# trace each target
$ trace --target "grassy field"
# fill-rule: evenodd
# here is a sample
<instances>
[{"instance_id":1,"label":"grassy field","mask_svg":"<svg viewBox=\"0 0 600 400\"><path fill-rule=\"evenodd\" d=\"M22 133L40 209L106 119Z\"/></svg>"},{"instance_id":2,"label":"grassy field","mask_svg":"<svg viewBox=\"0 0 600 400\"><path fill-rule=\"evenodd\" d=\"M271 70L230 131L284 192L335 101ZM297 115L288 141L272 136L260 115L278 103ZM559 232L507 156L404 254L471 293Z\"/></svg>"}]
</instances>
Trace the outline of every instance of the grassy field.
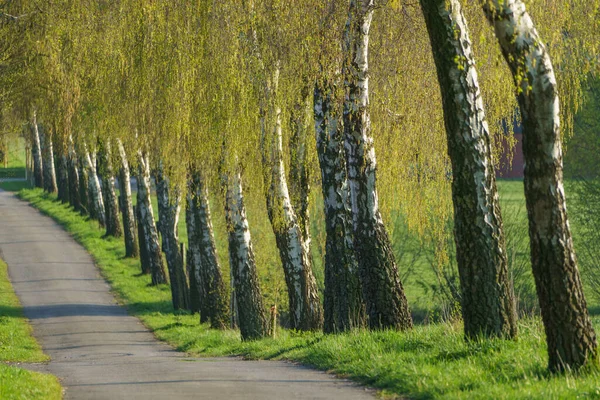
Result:
<instances>
[{"instance_id":1,"label":"grassy field","mask_svg":"<svg viewBox=\"0 0 600 400\"><path fill-rule=\"evenodd\" d=\"M17 362L36 363L50 360L42 351L39 345L31 335L31 328L23 314L21 307L8 278L7 265L0 259L0 399L62 399L62 390L58 381L54 376L30 371L8 365L7 362Z\"/></svg>"},{"instance_id":2,"label":"grassy field","mask_svg":"<svg viewBox=\"0 0 600 400\"><path fill-rule=\"evenodd\" d=\"M324 335L320 333L299 333L282 329L277 339L266 339L254 342L241 342L238 331L215 331L198 324L198 316L172 312L168 286L149 287L149 276L140 276L139 261L124 259L124 247L120 239L102 239L103 233L94 221L87 221L39 190L24 190L19 195L59 222L91 253L120 301L127 306L131 314L137 316L152 330L159 339L167 341L180 350L203 356L239 355L249 358L293 360L341 375L380 389L384 395L415 398L553 398L600 397L599 372L593 371L580 375L552 376L546 372L547 359L544 334L539 317L529 317L521 319L519 339L515 341L494 340L482 343L466 343L463 339L461 322L421 323L411 332L375 332L360 331L339 335ZM507 226L523 224L524 214L518 211L506 213L506 209L522 207L522 182L501 182L503 204ZM426 307L418 303L419 287L413 287L410 279L405 283L412 308ZM270 286L269 277L261 275L263 291L272 298L277 297ZM221 259L227 254L223 246L223 232L218 227L217 237ZM596 329L600 329L600 318L594 315L593 320ZM261 264L261 272L275 267ZM527 257L524 253L514 255L515 259ZM253 240L262 233L253 231ZM215 224L219 215L215 209Z\"/></svg>"},{"instance_id":3,"label":"grassy field","mask_svg":"<svg viewBox=\"0 0 600 400\"><path fill-rule=\"evenodd\" d=\"M0 180L0 189L7 190L5 191L17 192L23 189L30 189L31 185L29 181L15 181L1 182Z\"/></svg>"},{"instance_id":4,"label":"grassy field","mask_svg":"<svg viewBox=\"0 0 600 400\"><path fill-rule=\"evenodd\" d=\"M8 142L7 163L3 162L0 162L0 179L5 178L24 178L25 176L26 158L24 140L20 138L19 139L15 139Z\"/></svg>"}]
</instances>

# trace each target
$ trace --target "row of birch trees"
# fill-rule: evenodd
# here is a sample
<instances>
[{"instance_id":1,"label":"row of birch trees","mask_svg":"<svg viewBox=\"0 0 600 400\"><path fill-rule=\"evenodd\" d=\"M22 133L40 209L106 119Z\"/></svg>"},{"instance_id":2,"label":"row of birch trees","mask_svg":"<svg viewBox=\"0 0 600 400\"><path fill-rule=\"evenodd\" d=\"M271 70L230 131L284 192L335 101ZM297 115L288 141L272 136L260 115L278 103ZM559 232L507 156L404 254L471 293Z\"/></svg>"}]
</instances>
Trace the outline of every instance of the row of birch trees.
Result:
<instances>
[{"instance_id":1,"label":"row of birch trees","mask_svg":"<svg viewBox=\"0 0 600 400\"><path fill-rule=\"evenodd\" d=\"M526 168L524 183L531 247L531 261L548 344L549 368L553 371L577 369L597 359L597 341L586 307L567 217L562 175L562 136L571 134L572 118L580 103L586 78L597 71L598 2L543 0L526 5L522 0L421 0L417 2L367 0L285 1L275 0L213 1L195 0L50 0L42 4L27 0L1 2L1 34L7 46L0 70L3 121L27 121L33 154L35 183L104 227L108 236L123 237L127 257L137 257L154 285L170 283L174 309L199 311L201 320L220 330L236 324L244 341L267 336L270 330L256 264L245 203L248 196L262 198L272 228L287 287L290 328L335 333L359 328L411 330L413 322L385 221L392 212L403 212L415 232L437 232L452 213L465 339L517 338L517 317L495 176L495 158L512 142L504 127L517 116L523 125ZM312 265L309 208L311 184L321 185L326 231L325 288L321 299ZM223 208L228 235L230 291L216 252L211 207ZM184 217L188 235L186 251L179 241L179 219ZM158 203L158 223L150 202L155 190Z\"/></svg>"}]
</instances>

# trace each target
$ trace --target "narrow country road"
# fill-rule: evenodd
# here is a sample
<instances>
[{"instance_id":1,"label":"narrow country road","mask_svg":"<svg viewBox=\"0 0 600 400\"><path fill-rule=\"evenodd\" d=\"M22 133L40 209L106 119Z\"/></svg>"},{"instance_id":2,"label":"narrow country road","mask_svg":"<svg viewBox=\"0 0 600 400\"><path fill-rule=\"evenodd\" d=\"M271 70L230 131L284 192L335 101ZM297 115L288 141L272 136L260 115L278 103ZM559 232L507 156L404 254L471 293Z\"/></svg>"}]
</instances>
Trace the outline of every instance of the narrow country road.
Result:
<instances>
[{"instance_id":1,"label":"narrow country road","mask_svg":"<svg viewBox=\"0 0 600 400\"><path fill-rule=\"evenodd\" d=\"M124 308L116 304L107 284L100 276L90 256L60 226L11 194L0 190L0 256L7 262L12 283L33 326L34 334L52 360L45 370L59 377L66 390L66 399L318 399L373 399L372 393L349 382L337 379L325 373L283 362L263 361L245 361L233 358L191 358L158 341L136 318L129 316Z\"/></svg>"}]
</instances>

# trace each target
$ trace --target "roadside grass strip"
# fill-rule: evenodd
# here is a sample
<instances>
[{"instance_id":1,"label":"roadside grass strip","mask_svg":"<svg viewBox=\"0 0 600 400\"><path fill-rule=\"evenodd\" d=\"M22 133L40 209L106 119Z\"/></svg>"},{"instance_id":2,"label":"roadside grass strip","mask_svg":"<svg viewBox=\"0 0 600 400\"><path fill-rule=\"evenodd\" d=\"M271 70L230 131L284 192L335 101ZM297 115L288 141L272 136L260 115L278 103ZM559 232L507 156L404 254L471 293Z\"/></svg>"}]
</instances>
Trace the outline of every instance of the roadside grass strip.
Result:
<instances>
[{"instance_id":1,"label":"roadside grass strip","mask_svg":"<svg viewBox=\"0 0 600 400\"><path fill-rule=\"evenodd\" d=\"M0 260L0 399L62 399L62 389L57 378L52 375L29 371L6 363L37 363L49 361L49 357L43 353L40 346L33 337L31 327L23 314L21 306L9 280L7 266L4 261Z\"/></svg>"}]
</instances>

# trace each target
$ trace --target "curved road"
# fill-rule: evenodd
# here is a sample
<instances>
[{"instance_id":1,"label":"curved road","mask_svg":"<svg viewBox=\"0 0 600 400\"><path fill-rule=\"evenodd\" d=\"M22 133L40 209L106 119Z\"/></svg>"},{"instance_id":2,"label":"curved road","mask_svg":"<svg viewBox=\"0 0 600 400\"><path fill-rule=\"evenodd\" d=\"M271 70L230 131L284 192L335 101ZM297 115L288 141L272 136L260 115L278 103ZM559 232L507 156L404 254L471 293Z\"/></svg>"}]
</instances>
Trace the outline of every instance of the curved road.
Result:
<instances>
[{"instance_id":1,"label":"curved road","mask_svg":"<svg viewBox=\"0 0 600 400\"><path fill-rule=\"evenodd\" d=\"M347 381L337 379L325 373L283 362L267 361L245 361L234 358L191 358L158 341L136 318L129 316L124 308L116 304L107 284L100 276L90 256L55 222L9 193L0 190L0 256L7 262L12 283L32 324L35 336L52 360L43 370L59 377L66 390L66 399L313 399L373 399L372 393Z\"/></svg>"}]
</instances>

